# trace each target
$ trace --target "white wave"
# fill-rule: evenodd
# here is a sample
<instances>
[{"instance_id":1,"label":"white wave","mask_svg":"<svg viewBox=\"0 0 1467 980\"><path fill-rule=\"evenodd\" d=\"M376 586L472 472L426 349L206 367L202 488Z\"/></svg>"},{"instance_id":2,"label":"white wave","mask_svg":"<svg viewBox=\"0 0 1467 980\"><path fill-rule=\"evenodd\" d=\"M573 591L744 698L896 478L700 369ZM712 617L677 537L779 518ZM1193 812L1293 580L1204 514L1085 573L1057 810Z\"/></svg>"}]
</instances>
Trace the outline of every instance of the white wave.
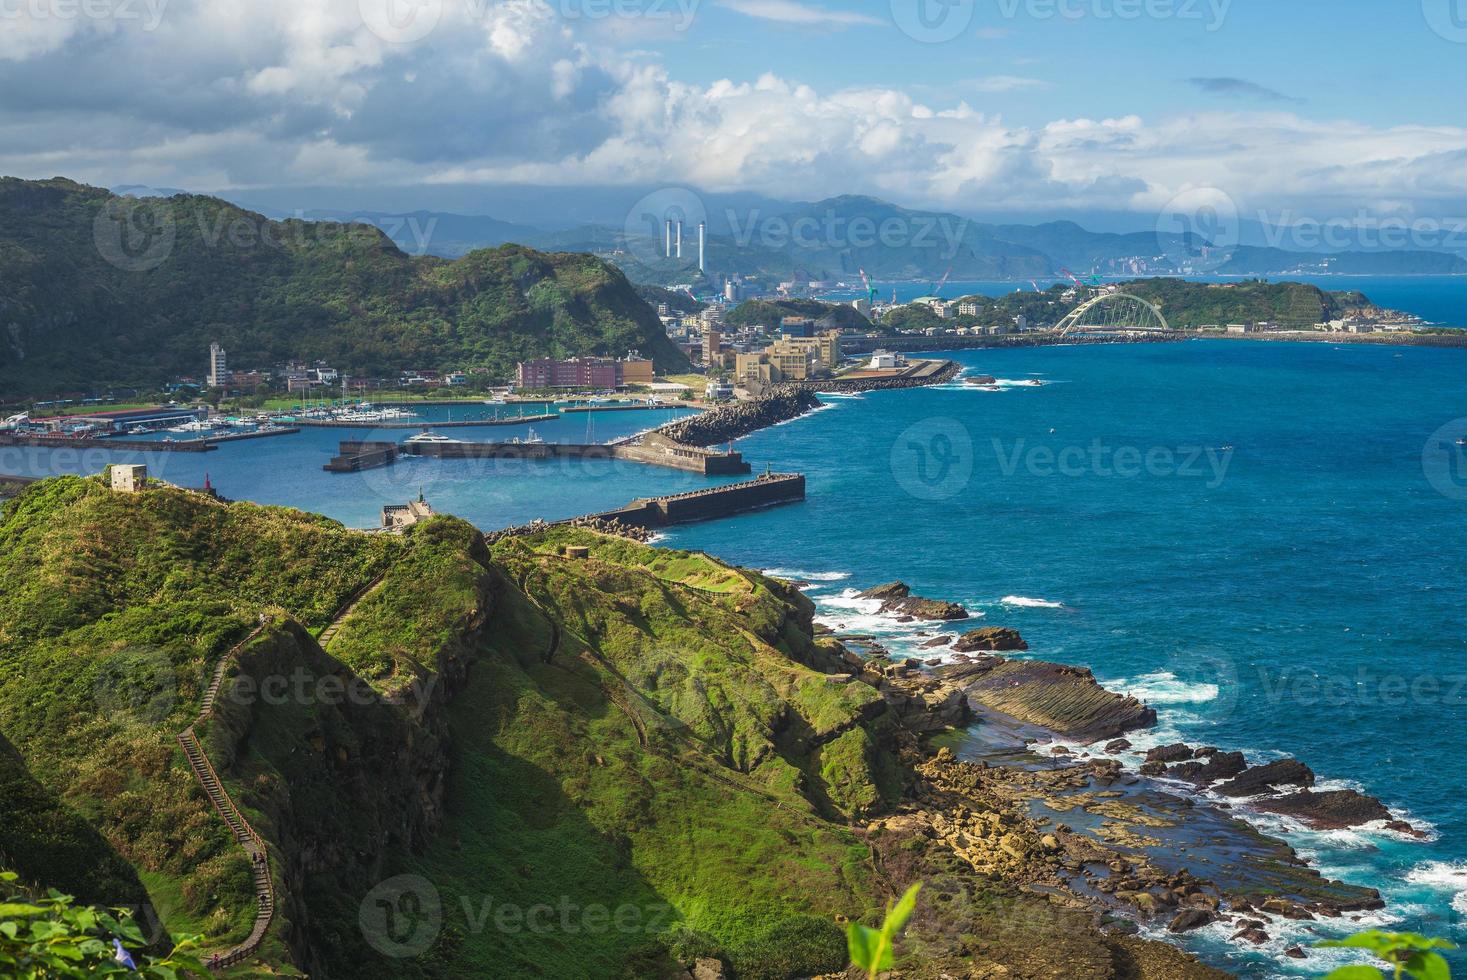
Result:
<instances>
[{"instance_id":1,"label":"white wave","mask_svg":"<svg viewBox=\"0 0 1467 980\"><path fill-rule=\"evenodd\" d=\"M1064 603L1036 598L1010 595L1003 597L1000 601L1002 605L1026 608L1064 608Z\"/></svg>"},{"instance_id":2,"label":"white wave","mask_svg":"<svg viewBox=\"0 0 1467 980\"><path fill-rule=\"evenodd\" d=\"M1431 861L1417 866L1409 871L1405 877L1407 883L1424 886L1439 891L1448 891L1454 894L1450 902L1454 910L1460 913L1467 913L1467 863L1455 862Z\"/></svg>"},{"instance_id":3,"label":"white wave","mask_svg":"<svg viewBox=\"0 0 1467 980\"><path fill-rule=\"evenodd\" d=\"M850 578L851 572L811 572L797 569L783 568L773 568L762 571L765 576L788 580L816 582L837 582Z\"/></svg>"},{"instance_id":4,"label":"white wave","mask_svg":"<svg viewBox=\"0 0 1467 980\"><path fill-rule=\"evenodd\" d=\"M1108 689L1120 691L1152 705L1187 704L1199 704L1215 700L1221 691L1219 685L1205 682L1189 683L1182 680L1170 671L1160 671L1133 678L1107 682L1103 685Z\"/></svg>"}]
</instances>

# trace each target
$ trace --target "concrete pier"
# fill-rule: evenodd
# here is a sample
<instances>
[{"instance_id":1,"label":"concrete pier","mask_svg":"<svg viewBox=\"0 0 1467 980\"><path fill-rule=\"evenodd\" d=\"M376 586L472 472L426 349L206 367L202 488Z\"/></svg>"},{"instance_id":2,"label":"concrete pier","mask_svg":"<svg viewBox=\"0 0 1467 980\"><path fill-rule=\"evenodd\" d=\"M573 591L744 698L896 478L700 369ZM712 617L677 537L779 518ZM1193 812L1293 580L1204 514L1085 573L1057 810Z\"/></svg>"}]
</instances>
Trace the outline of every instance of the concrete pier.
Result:
<instances>
[{"instance_id":1,"label":"concrete pier","mask_svg":"<svg viewBox=\"0 0 1467 980\"><path fill-rule=\"evenodd\" d=\"M339 473L353 473L392 465L397 461L400 446L392 442L377 442L343 441L340 445L340 453L323 467L324 471Z\"/></svg>"},{"instance_id":2,"label":"concrete pier","mask_svg":"<svg viewBox=\"0 0 1467 980\"><path fill-rule=\"evenodd\" d=\"M402 454L448 459L519 459L528 460L617 459L708 475L739 475L751 472L751 467L738 452L723 452L679 445L654 433L640 440L610 444L448 442L405 443L399 448Z\"/></svg>"},{"instance_id":3,"label":"concrete pier","mask_svg":"<svg viewBox=\"0 0 1467 980\"><path fill-rule=\"evenodd\" d=\"M805 477L801 474L767 474L752 481L716 487L666 497L638 499L621 510L590 516L595 519L617 522L631 527L654 528L719 519L775 506L805 501Z\"/></svg>"}]
</instances>

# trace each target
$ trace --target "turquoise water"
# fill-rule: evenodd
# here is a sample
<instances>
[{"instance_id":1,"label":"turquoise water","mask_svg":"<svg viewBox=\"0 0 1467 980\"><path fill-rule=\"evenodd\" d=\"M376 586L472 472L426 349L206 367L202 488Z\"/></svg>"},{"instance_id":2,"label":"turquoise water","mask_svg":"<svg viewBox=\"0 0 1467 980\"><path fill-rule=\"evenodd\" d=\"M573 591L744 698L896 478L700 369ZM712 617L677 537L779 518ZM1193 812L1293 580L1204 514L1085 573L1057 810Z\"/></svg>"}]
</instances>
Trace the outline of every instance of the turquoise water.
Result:
<instances>
[{"instance_id":1,"label":"turquoise water","mask_svg":"<svg viewBox=\"0 0 1467 980\"><path fill-rule=\"evenodd\" d=\"M807 503L671 532L667 543L807 579L828 623L877 633L898 652L916 646L910 628L880 620L848 592L901 578L925 595L962 601L992 624L1019 628L1037 657L1091 666L1100 680L1148 699L1162 714L1153 741L1181 738L1244 750L1256 761L1288 753L1312 765L1326 786L1357 785L1432 833L1425 843L1374 830L1322 833L1271 823L1328 874L1381 888L1392 907L1369 919L1467 941L1467 774L1454 766L1467 740L1467 619L1461 588L1467 544L1467 464L1455 444L1467 424L1467 351L1197 340L1188 343L971 351L951 355L972 370L1005 379L1000 392L961 385L830 399L822 411L741 441L750 461L808 474ZM434 505L487 527L606 509L640 496L708 485L702 478L623 463L550 464L412 460L393 468L345 477L320 472L338 439L371 434L312 429L300 435L235 444L211 454L157 459L167 480L197 485L206 470L225 496L307 507L360 526L376 524L379 505L423 492ZM1314 938L1296 931L1261 951L1241 951L1210 930L1189 940L1213 960L1252 977L1322 975L1327 960L1280 961L1284 946ZM108 456L64 460L44 450L22 458L0 451L0 471L96 471ZM596 436L609 439L663 419L633 413L596 416ZM537 428L547 439L582 441L587 419L575 415ZM513 429L458 430L461 438L499 439L523 432Z\"/></svg>"},{"instance_id":2,"label":"turquoise water","mask_svg":"<svg viewBox=\"0 0 1467 980\"><path fill-rule=\"evenodd\" d=\"M882 621L841 593L900 578L927 595L965 602L992 624L1020 628L1034 656L1090 666L1102 681L1148 699L1163 715L1156 742L1177 738L1244 750L1257 761L1292 753L1312 765L1327 788L1352 785L1376 795L1437 838L1420 844L1383 831L1315 833L1270 822L1328 874L1381 888L1393 906L1388 916L1367 918L1456 937L1467 900L1467 776L1454 766L1467 731L1467 614L1460 589L1467 544L1467 495L1435 466L1444 452L1433 432L1467 414L1467 351L1192 341L1184 344L968 352L952 355L977 371L1016 382L1039 375L1050 383L989 392L961 386L842 399L809 419L744 440L746 455L807 472L812 496L806 505L674 532L670 542L815 581L827 622L877 634L896 650L915 648L911 628ZM1225 944L1220 929L1193 940L1219 961L1252 976L1320 974L1320 958L1292 967L1264 957L1312 937L1300 930L1254 955ZM1422 452L1431 440L1430 469L1447 494L1429 481Z\"/></svg>"},{"instance_id":3,"label":"turquoise water","mask_svg":"<svg viewBox=\"0 0 1467 980\"><path fill-rule=\"evenodd\" d=\"M1467 276L1340 276L1300 274L1270 277L1277 281L1298 281L1311 283L1327 291L1361 291L1379 306L1410 312L1434 324L1467 328ZM1033 290L1030 281L977 281L949 282L941 293L948 299L975 294L998 296L1018 290ZM933 294L935 283L876 283L878 299L889 300L894 289L899 302L908 302L916 297ZM857 290L831 294L831 298L853 299L866 294ZM1196 281L1235 281L1240 277L1187 277ZM1051 278L1038 280L1037 284L1044 289L1055 283L1069 281Z\"/></svg>"}]
</instances>

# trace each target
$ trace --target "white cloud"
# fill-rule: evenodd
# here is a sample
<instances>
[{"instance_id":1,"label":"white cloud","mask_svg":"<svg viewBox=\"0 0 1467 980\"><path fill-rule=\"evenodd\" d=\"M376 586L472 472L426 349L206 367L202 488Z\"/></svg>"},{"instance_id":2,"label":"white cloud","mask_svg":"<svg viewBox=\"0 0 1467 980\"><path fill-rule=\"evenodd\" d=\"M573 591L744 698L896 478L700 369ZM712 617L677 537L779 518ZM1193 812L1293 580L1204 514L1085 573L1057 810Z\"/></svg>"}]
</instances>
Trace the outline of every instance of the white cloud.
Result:
<instances>
[{"instance_id":1,"label":"white cloud","mask_svg":"<svg viewBox=\"0 0 1467 980\"><path fill-rule=\"evenodd\" d=\"M719 5L748 16L782 23L806 26L834 26L881 25L889 23L878 18L853 12L831 10L794 0L721 0Z\"/></svg>"},{"instance_id":2,"label":"white cloud","mask_svg":"<svg viewBox=\"0 0 1467 980\"><path fill-rule=\"evenodd\" d=\"M1036 126L1013 124L992 112L990 95L1033 87L1037 80L999 74L969 84L969 101L879 87L821 90L776 73L692 85L676 78L659 61L605 46L603 26L563 19L543 0L447 3L437 31L413 44L390 44L363 28L355 0L254 0L247 13L235 0L175 0L155 32L120 24L0 52L0 172L37 178L61 174L100 184L134 183L220 190L283 185L387 185L460 183L681 184L809 200L844 192L875 194L909 205L1004 210L1079 208L1155 212L1177 193L1200 185L1222 188L1243 210L1288 208L1325 218L1370 207L1400 213L1467 215L1467 128L1309 120L1290 106L1148 117L1061 118Z\"/></svg>"}]
</instances>

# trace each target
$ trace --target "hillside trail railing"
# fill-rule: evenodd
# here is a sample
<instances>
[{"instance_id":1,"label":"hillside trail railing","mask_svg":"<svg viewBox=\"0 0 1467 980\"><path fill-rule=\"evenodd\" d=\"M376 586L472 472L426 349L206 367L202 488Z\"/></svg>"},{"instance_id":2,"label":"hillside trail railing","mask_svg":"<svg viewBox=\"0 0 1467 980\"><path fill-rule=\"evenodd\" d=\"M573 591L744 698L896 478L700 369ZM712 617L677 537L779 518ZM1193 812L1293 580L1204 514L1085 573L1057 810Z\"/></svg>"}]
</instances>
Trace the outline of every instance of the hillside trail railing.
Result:
<instances>
[{"instance_id":1,"label":"hillside trail railing","mask_svg":"<svg viewBox=\"0 0 1467 980\"><path fill-rule=\"evenodd\" d=\"M212 719L215 702L229 667L240 651L264 631L266 624L262 616L261 624L219 659L201 700L200 713L192 724L176 737L198 783L249 858L258 906L254 925L244 941L231 949L209 955L204 961L210 969L216 971L235 965L253 954L260 946L272 923L276 905L276 893L269 867L269 853L265 841L244 817L227 791L199 742L195 729ZM347 599L317 641L324 648L340 627L342 622L365 596L382 583L388 573L384 572Z\"/></svg>"},{"instance_id":2,"label":"hillside trail railing","mask_svg":"<svg viewBox=\"0 0 1467 980\"><path fill-rule=\"evenodd\" d=\"M257 905L256 919L248 937L240 944L228 950L206 956L205 963L212 970L221 970L245 960L259 948L272 923L276 904L276 894L269 867L267 844L244 817L224 787L214 767L203 750L194 729L212 719L214 704L230 663L243 648L261 634L266 627L263 623L224 655L216 666L201 701L201 710L196 720L176 736L184 755L200 786L230 830L235 840L249 855Z\"/></svg>"}]
</instances>

